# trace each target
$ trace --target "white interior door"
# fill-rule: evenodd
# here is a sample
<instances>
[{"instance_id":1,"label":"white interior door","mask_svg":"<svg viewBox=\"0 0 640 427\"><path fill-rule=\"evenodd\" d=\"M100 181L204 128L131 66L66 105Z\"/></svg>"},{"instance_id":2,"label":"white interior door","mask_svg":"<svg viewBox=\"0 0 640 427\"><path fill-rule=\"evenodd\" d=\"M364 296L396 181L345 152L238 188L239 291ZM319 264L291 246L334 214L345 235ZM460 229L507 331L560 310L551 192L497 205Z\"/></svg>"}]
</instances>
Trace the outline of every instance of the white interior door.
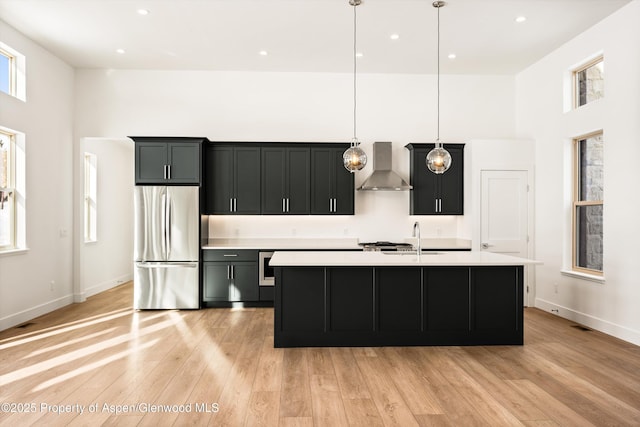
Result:
<instances>
[{"instance_id":1,"label":"white interior door","mask_svg":"<svg viewBox=\"0 0 640 427\"><path fill-rule=\"evenodd\" d=\"M481 239L480 250L493 252L525 258L529 257L528 249L529 245L528 231L529 227L528 208L528 172L521 170L481 170ZM528 305L528 292L527 267L525 267L524 282L524 305Z\"/></svg>"}]
</instances>

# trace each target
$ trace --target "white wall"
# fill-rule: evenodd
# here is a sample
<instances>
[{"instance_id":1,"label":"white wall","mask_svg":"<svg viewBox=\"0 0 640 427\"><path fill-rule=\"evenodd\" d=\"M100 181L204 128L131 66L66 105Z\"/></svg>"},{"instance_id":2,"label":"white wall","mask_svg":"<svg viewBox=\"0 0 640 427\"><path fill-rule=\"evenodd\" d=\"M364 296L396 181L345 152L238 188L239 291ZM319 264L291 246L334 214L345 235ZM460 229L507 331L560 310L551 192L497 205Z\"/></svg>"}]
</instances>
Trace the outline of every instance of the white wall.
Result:
<instances>
[{"instance_id":1,"label":"white wall","mask_svg":"<svg viewBox=\"0 0 640 427\"><path fill-rule=\"evenodd\" d=\"M204 136L215 141L308 141L324 142L349 141L353 132L352 75L320 73L267 73L188 71L77 70L77 136L114 137L137 135L161 135ZM363 239L398 239L410 236L411 225L417 218L422 222L425 237L435 237L439 228L441 237L460 237L458 229L468 230L464 223L468 217L408 217L409 192L356 192L356 215L348 217L236 217L212 218L210 234L214 236L265 237L284 236L313 237L357 237ZM432 142L436 133L435 76L366 74L358 76L358 136L370 156L372 141L394 141L394 168L406 179L409 174L409 153L403 146L410 142ZM446 142L460 142L472 138L514 137L515 133L515 84L513 76L442 76L441 137ZM356 186L371 172L371 163L356 176Z\"/></svg>"},{"instance_id":2,"label":"white wall","mask_svg":"<svg viewBox=\"0 0 640 427\"><path fill-rule=\"evenodd\" d=\"M113 139L87 138L82 141L82 153L87 152L97 155L97 238L95 242L85 243L80 238L79 264L81 289L75 299L80 300L132 279L133 253L133 211L134 163L133 142L129 139Z\"/></svg>"},{"instance_id":3,"label":"white wall","mask_svg":"<svg viewBox=\"0 0 640 427\"><path fill-rule=\"evenodd\" d=\"M536 258L545 263L537 268L537 306L547 310L558 310L558 314L640 345L640 318L637 307L640 300L640 288L637 277L637 265L640 258L640 224L637 219L640 202L635 187L640 181L638 162L640 158L640 78L640 50L636 47L640 37L640 1L633 1L628 5L549 55L517 76L517 132L519 136L536 140ZM560 274L562 270L571 267L571 185L571 138L603 128L605 141L604 198L604 284ZM564 112L566 85L572 68L597 53L603 53L605 64L605 98L577 110Z\"/></svg>"},{"instance_id":4,"label":"white wall","mask_svg":"<svg viewBox=\"0 0 640 427\"><path fill-rule=\"evenodd\" d=\"M26 138L26 243L29 250L10 255L0 255L0 331L72 302L73 278L73 210L72 206L73 168L72 162L74 73L73 69L10 27L0 21L0 32L3 42L26 56L26 103L0 92L0 125L24 133Z\"/></svg>"}]
</instances>

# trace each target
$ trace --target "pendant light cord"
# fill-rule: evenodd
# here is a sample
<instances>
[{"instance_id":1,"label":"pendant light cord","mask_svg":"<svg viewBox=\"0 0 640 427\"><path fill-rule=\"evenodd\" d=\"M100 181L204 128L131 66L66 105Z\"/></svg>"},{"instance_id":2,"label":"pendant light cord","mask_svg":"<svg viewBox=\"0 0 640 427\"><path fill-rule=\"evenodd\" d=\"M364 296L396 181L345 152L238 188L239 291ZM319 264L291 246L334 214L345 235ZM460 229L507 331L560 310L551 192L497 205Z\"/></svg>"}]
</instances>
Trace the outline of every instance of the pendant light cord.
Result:
<instances>
[{"instance_id":1,"label":"pendant light cord","mask_svg":"<svg viewBox=\"0 0 640 427\"><path fill-rule=\"evenodd\" d=\"M356 1L353 6L354 15L353 19L354 19L353 27L354 31L353 38L353 136L352 145L356 145L357 137L356 138L357 132L356 134L357 127L356 122L357 100L357 87L356 83L357 61L357 49L356 44L357 28L356 9L358 4Z\"/></svg>"},{"instance_id":2,"label":"pendant light cord","mask_svg":"<svg viewBox=\"0 0 640 427\"><path fill-rule=\"evenodd\" d=\"M439 134L440 136L440 10L441 6L438 6L437 9L437 130L436 147L441 147L440 139Z\"/></svg>"}]
</instances>

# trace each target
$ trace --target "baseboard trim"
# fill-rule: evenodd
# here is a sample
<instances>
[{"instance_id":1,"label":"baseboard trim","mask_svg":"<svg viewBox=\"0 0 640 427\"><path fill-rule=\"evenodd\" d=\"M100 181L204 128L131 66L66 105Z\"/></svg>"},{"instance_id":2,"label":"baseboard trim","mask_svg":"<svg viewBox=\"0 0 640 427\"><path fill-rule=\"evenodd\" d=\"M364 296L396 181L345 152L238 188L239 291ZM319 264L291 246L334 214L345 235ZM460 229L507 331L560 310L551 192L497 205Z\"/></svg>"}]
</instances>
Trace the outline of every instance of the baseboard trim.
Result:
<instances>
[{"instance_id":1,"label":"baseboard trim","mask_svg":"<svg viewBox=\"0 0 640 427\"><path fill-rule=\"evenodd\" d=\"M0 318L0 331L8 329L53 311L69 305L73 303L73 296L71 294L36 306L2 318Z\"/></svg>"},{"instance_id":2,"label":"baseboard trim","mask_svg":"<svg viewBox=\"0 0 640 427\"><path fill-rule=\"evenodd\" d=\"M566 319L571 320L603 333L607 334L635 345L640 345L640 331L635 330L609 321L574 310L551 302L540 298L536 298L535 303L535 307L559 316Z\"/></svg>"},{"instance_id":3,"label":"baseboard trim","mask_svg":"<svg viewBox=\"0 0 640 427\"><path fill-rule=\"evenodd\" d=\"M133 279L133 274L129 273L103 282L89 287L85 288L84 293L81 295L84 299L97 294L113 288Z\"/></svg>"}]
</instances>

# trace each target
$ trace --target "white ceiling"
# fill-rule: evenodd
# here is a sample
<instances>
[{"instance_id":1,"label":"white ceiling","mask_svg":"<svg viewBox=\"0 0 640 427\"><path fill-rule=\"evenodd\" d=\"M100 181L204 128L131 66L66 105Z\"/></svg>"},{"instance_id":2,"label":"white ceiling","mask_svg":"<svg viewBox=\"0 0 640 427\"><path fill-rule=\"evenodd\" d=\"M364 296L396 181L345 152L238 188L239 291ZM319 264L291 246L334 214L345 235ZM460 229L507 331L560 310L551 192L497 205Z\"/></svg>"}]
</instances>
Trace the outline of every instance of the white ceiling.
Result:
<instances>
[{"instance_id":1,"label":"white ceiling","mask_svg":"<svg viewBox=\"0 0 640 427\"><path fill-rule=\"evenodd\" d=\"M353 7L345 0L0 0L0 18L73 66L80 68L242 70L260 71L347 72L353 71ZM521 70L631 1L626 0L451 0L441 10L441 65L443 73L512 74ZM365 0L357 9L357 46L364 56L358 59L358 71L377 73L434 73L436 69L436 33L437 11L430 0ZM514 19L522 14L527 17L526 23L516 23ZM136 13L141 7L150 11L146 17ZM454 61L446 58L452 51L458 56ZM401 37L392 41L389 36L395 32ZM258 54L261 50L269 52L265 57ZM115 53L118 48L126 50L124 54Z\"/></svg>"}]
</instances>

